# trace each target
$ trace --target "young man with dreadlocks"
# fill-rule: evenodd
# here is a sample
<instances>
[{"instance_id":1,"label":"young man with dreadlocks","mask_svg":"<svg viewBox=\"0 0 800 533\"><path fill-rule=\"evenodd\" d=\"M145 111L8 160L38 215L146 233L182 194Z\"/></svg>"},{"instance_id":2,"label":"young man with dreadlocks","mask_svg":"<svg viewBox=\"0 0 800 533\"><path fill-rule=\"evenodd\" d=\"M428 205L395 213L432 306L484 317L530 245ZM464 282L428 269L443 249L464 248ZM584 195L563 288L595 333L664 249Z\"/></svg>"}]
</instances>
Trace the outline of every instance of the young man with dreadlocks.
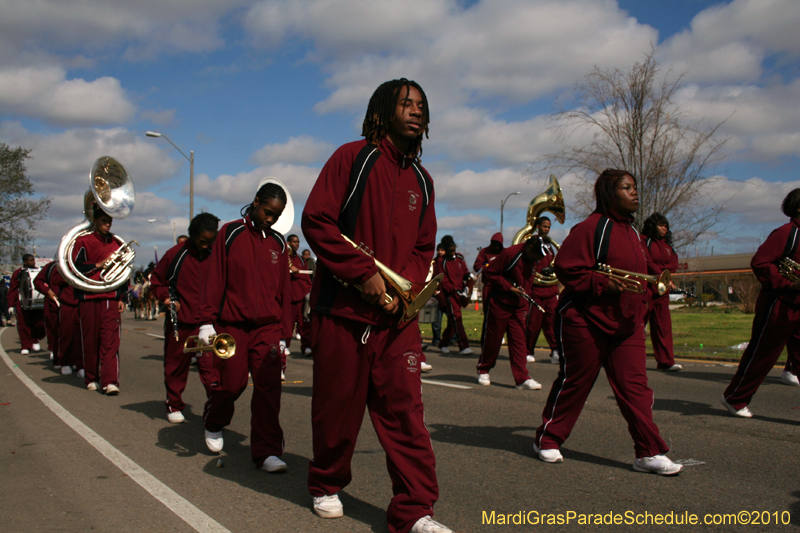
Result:
<instances>
[{"instance_id":1,"label":"young man with dreadlocks","mask_svg":"<svg viewBox=\"0 0 800 533\"><path fill-rule=\"evenodd\" d=\"M451 530L433 520L433 505L439 497L434 455L424 417L421 393L421 336L415 320L405 327L398 323L402 309L396 296L386 303L387 287L375 263L376 259L411 282L425 282L434 250L436 230L432 180L419 163L422 138L428 133L429 112L424 92L417 83L404 79L383 83L371 97L361 133L366 140L344 144L329 158L311 192L302 216L302 231L319 260L311 292L313 371L312 420L314 458L309 467L309 486L315 513L326 519L344 516L338 493L351 481L351 461L366 407L384 450L394 495L386 513L391 533L447 533ZM343 235L359 245L359 250L345 240Z\"/></svg>"}]
</instances>

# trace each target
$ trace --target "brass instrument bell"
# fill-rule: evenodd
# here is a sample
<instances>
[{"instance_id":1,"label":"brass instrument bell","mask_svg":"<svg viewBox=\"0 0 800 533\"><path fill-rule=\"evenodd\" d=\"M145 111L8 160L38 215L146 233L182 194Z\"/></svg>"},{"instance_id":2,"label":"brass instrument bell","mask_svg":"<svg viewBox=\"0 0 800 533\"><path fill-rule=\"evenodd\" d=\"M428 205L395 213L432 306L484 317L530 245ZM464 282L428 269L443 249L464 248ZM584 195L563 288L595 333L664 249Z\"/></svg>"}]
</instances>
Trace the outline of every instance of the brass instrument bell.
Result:
<instances>
[{"instance_id":1,"label":"brass instrument bell","mask_svg":"<svg viewBox=\"0 0 800 533\"><path fill-rule=\"evenodd\" d=\"M215 336L208 346L200 345L198 335L188 337L185 342L183 352L186 353L201 353L211 351L221 359L227 359L234 356L236 351L236 343L234 337L226 333L222 333ZM188 346L189 342L194 340L197 345L193 347Z\"/></svg>"},{"instance_id":2,"label":"brass instrument bell","mask_svg":"<svg viewBox=\"0 0 800 533\"><path fill-rule=\"evenodd\" d=\"M669 270L664 270L659 277L624 270L612 267L606 264L597 264L597 271L607 276L620 282L622 290L641 294L645 292L644 283L652 283L656 285L657 294L660 296L666 293L669 289L671 274Z\"/></svg>"}]
</instances>

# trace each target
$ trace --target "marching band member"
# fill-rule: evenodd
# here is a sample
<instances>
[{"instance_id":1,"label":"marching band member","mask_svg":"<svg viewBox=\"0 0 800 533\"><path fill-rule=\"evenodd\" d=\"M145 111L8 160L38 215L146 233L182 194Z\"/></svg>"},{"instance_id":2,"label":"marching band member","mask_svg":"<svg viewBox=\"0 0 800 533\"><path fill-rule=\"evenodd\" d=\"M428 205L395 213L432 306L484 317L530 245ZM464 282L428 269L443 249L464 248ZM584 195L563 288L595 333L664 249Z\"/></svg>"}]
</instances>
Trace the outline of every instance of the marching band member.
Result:
<instances>
[{"instance_id":1,"label":"marching band member","mask_svg":"<svg viewBox=\"0 0 800 533\"><path fill-rule=\"evenodd\" d=\"M284 452L284 441L279 419L281 388L281 352L284 347L281 341L290 335L291 311L287 245L282 235L272 228L286 206L287 197L283 188L275 183L267 183L260 187L252 203L242 208L242 219L222 225L213 247L204 298L195 322L202 324L199 329L200 343L208 344L218 333L228 333L236 340L237 354L228 359L213 358L218 381L211 384L209 397L204 410L205 441L210 451L221 452L224 443L222 429L231 423L236 401L248 385L248 370L253 380L253 393L251 403L251 457L257 467L271 473L285 471L288 467L279 457Z\"/></svg>"},{"instance_id":2,"label":"marching band member","mask_svg":"<svg viewBox=\"0 0 800 533\"><path fill-rule=\"evenodd\" d=\"M776 362L787 343L800 332L800 282L791 282L782 275L778 263L784 257L800 262L800 189L794 189L783 199L782 212L791 219L788 223L773 231L751 259L751 267L761 286L756 305L751 338L743 354L736 373L720 399L722 403L734 416L748 418L754 416L748 406L759 387Z\"/></svg>"},{"instance_id":3,"label":"marching band member","mask_svg":"<svg viewBox=\"0 0 800 533\"><path fill-rule=\"evenodd\" d=\"M651 301L648 316L645 320L645 324L649 322L651 339L658 370L669 371L678 371L682 369L681 365L675 363L673 344L671 316L669 308L669 291L659 296L654 288L650 286L650 293ZM651 266L651 273L658 276L665 270L676 272L678 265L678 257L672 245L672 236L667 219L659 213L653 213L643 224L642 233L652 261ZM671 281L670 288L675 288Z\"/></svg>"},{"instance_id":4,"label":"marching band member","mask_svg":"<svg viewBox=\"0 0 800 533\"><path fill-rule=\"evenodd\" d=\"M74 293L79 302L79 310L82 339L83 366L85 373L84 381L88 390L95 391L100 387L108 395L119 395L119 358L121 315L125 308L123 300L127 287L123 286L116 290L102 293L91 293L75 288ZM76 268L87 277L100 280L103 266L106 260L121 246L110 231L113 219L101 209L95 207L93 215L93 232L76 239L72 254L72 260Z\"/></svg>"},{"instance_id":5,"label":"marching band member","mask_svg":"<svg viewBox=\"0 0 800 533\"><path fill-rule=\"evenodd\" d=\"M473 270L476 274L480 273L491 264L502 251L504 242L502 233L498 232L491 237L489 246L482 248L479 252L473 265ZM490 292L490 285L486 277L482 276L483 289L482 290L482 300L485 308L488 296Z\"/></svg>"},{"instance_id":6,"label":"marching band member","mask_svg":"<svg viewBox=\"0 0 800 533\"><path fill-rule=\"evenodd\" d=\"M21 355L28 355L31 350L36 351L40 351L39 339L40 337L43 317L41 312L37 310L26 310L22 309L19 296L20 276L24 270L35 268L35 257L30 254L24 254L22 258L23 260L23 266L13 272L10 282L7 300L9 311L13 308L16 314L16 324L21 346Z\"/></svg>"},{"instance_id":7,"label":"marching band member","mask_svg":"<svg viewBox=\"0 0 800 533\"><path fill-rule=\"evenodd\" d=\"M439 496L434 454L424 419L420 377L421 337L415 320L405 328L398 325L398 297L386 304L386 285L373 259L344 240L341 233L375 254L376 259L406 279L419 283L427 278L434 248L436 231L432 179L419 163L423 135L428 131L429 114L424 93L417 83L403 79L383 83L372 95L362 127L365 140L342 145L326 163L311 192L302 217L302 231L319 260L311 294L312 314L313 385L312 406L313 454L308 481L315 513L324 519L344 516L338 493L351 481L351 461L366 407L383 448L394 495L387 512L390 533L450 533L450 529L432 520L433 506ZM343 286L339 281L360 285L362 292Z\"/></svg>"},{"instance_id":8,"label":"marching band member","mask_svg":"<svg viewBox=\"0 0 800 533\"><path fill-rule=\"evenodd\" d=\"M559 354L554 330L555 316L559 293L557 285L544 286L534 283L530 293L539 306L531 305L530 307L526 331L527 355L527 362L535 362L534 352L540 332L543 332L547 343L551 350L550 358L552 364L559 364ZM547 216L537 218L536 224L538 229L538 235L543 241L544 256L536 261L535 268L537 274L551 270L556 253L549 237L551 222ZM544 311L539 310L540 306Z\"/></svg>"},{"instance_id":9,"label":"marching band member","mask_svg":"<svg viewBox=\"0 0 800 533\"><path fill-rule=\"evenodd\" d=\"M506 248L497 257L482 273L493 289L484 305L483 337L482 351L477 367L479 385L491 385L489 372L495 366L504 334L508 335L509 358L517 389L538 390L543 386L531 378L526 367L525 325L529 307L534 307L528 295L533 281L536 261L544 257L543 242L538 238L532 238L525 242Z\"/></svg>"},{"instance_id":10,"label":"marching band member","mask_svg":"<svg viewBox=\"0 0 800 533\"><path fill-rule=\"evenodd\" d=\"M665 456L669 448L660 435L652 416L653 393L647 384L645 343L643 321L647 308L646 295L623 290L622 282L598 272L595 267L601 262L626 271L646 273L648 260L644 245L633 225L633 214L638 210L639 201L635 178L626 171L609 169L600 174L595 184L596 210L590 217L572 228L555 260L555 271L564 288L557 308L556 327L560 351L560 369L549 395L535 439L534 450L542 461L552 463L564 460L559 449L569 436L581 412L601 368L605 369L617 402L634 442L635 457L633 467L636 471L670 475L678 474L683 469Z\"/></svg>"},{"instance_id":11,"label":"marching band member","mask_svg":"<svg viewBox=\"0 0 800 533\"><path fill-rule=\"evenodd\" d=\"M45 332L48 342L48 346L55 369L60 371L62 364L58 349L59 321L59 305L57 296L51 286L53 270L57 270L57 261L53 261L41 269L33 281L34 288L41 294L45 296L44 309L43 308Z\"/></svg>"},{"instance_id":12,"label":"marching band member","mask_svg":"<svg viewBox=\"0 0 800 533\"><path fill-rule=\"evenodd\" d=\"M183 348L187 338L198 334L199 324L196 318L205 294L209 272L211 249L217 234L219 219L211 213L201 213L193 218L189 226L189 238L168 250L155 267L150 278L151 288L157 300L163 303L167 310L164 325L164 381L166 389L166 402L167 420L172 423L181 423L186 420L182 412L185 406L181 396L186 386L193 353L184 353ZM211 384L214 380L213 355L207 353L197 357L198 372L208 395ZM175 338L170 308L173 295L176 299L178 339Z\"/></svg>"},{"instance_id":13,"label":"marching band member","mask_svg":"<svg viewBox=\"0 0 800 533\"><path fill-rule=\"evenodd\" d=\"M86 376L83 367L83 359L81 339L81 328L79 312L79 302L75 295L74 288L63 278L59 269L55 268L51 275L49 284L60 302L59 311L58 353L60 357L62 375L70 375L73 370L77 371L77 378L82 379Z\"/></svg>"},{"instance_id":14,"label":"marching band member","mask_svg":"<svg viewBox=\"0 0 800 533\"><path fill-rule=\"evenodd\" d=\"M469 341L463 325L459 292L463 290L465 279L470 275L463 256L456 252L456 246L452 237L447 235L442 238L442 244L445 250L445 255L436 260L434 275L444 273L444 278L439 286L446 302L445 313L448 319L448 323L441 337L439 344L442 353L449 353L449 344L454 332L457 332L459 352L460 355L468 355L474 353L469 347Z\"/></svg>"},{"instance_id":15,"label":"marching band member","mask_svg":"<svg viewBox=\"0 0 800 533\"><path fill-rule=\"evenodd\" d=\"M306 295L310 292L312 284L310 274L299 273L302 270L310 270L307 266L305 259L297 254L299 246L299 237L294 234L288 236L287 241L290 248L290 263L289 268L291 273L292 311L293 322L292 329L297 324L297 333L301 338L301 353L307 355L311 355L310 324L305 319L303 311ZM286 341L287 347L291 345L291 334ZM285 373L286 365L285 356L284 354L283 370Z\"/></svg>"}]
</instances>

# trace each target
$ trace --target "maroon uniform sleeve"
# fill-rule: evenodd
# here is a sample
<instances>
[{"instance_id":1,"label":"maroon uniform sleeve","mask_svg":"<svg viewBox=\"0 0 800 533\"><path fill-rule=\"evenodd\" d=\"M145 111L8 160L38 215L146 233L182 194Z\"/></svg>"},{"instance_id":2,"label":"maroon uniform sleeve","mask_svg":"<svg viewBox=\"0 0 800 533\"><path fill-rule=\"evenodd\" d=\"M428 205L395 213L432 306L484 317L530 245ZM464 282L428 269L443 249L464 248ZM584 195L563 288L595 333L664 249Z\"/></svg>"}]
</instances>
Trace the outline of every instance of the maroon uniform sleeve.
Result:
<instances>
[{"instance_id":1,"label":"maroon uniform sleeve","mask_svg":"<svg viewBox=\"0 0 800 533\"><path fill-rule=\"evenodd\" d=\"M301 225L303 233L320 262L334 275L345 282L363 284L379 271L373 259L355 248L342 237L337 223L349 185L349 177L355 157L344 147L340 147L326 163L314 185L304 208Z\"/></svg>"},{"instance_id":2,"label":"maroon uniform sleeve","mask_svg":"<svg viewBox=\"0 0 800 533\"><path fill-rule=\"evenodd\" d=\"M217 235L213 246L211 255L204 301L197 316L197 320L200 325L212 324L216 322L225 289L227 276L227 253L225 239L226 241L226 224L220 230Z\"/></svg>"},{"instance_id":3,"label":"maroon uniform sleeve","mask_svg":"<svg viewBox=\"0 0 800 533\"><path fill-rule=\"evenodd\" d=\"M51 289L49 285L46 280L48 272L50 265L48 265L42 268L33 281L33 285L36 290L42 295L46 295Z\"/></svg>"},{"instance_id":4,"label":"maroon uniform sleeve","mask_svg":"<svg viewBox=\"0 0 800 533\"><path fill-rule=\"evenodd\" d=\"M486 251L485 253L486 248L482 248L479 252L477 257L473 265L473 271L477 273L479 271L487 266L486 255Z\"/></svg>"},{"instance_id":5,"label":"maroon uniform sleeve","mask_svg":"<svg viewBox=\"0 0 800 533\"><path fill-rule=\"evenodd\" d=\"M759 281L765 289L788 290L792 284L784 277L780 273L777 263L783 254L790 229L792 225L788 224L773 231L762 245L758 248L751 261L751 268Z\"/></svg>"},{"instance_id":6,"label":"maroon uniform sleeve","mask_svg":"<svg viewBox=\"0 0 800 533\"><path fill-rule=\"evenodd\" d=\"M603 295L608 285L608 277L594 270L596 262L594 255L594 233L599 216L593 215L585 221L575 226L565 240L559 253L555 259L554 268L560 282L574 293L581 293L587 296L599 297Z\"/></svg>"},{"instance_id":7,"label":"maroon uniform sleeve","mask_svg":"<svg viewBox=\"0 0 800 533\"><path fill-rule=\"evenodd\" d=\"M485 268L482 275L485 277L486 281L494 287L497 287L503 291L510 291L512 287L511 282L503 275L503 271L509 259L509 248L506 248Z\"/></svg>"},{"instance_id":8,"label":"maroon uniform sleeve","mask_svg":"<svg viewBox=\"0 0 800 533\"><path fill-rule=\"evenodd\" d=\"M151 284L150 288L158 301L163 302L169 297L169 290L168 283L166 278L170 263L176 257L169 250L160 260L151 274L150 281Z\"/></svg>"},{"instance_id":9,"label":"maroon uniform sleeve","mask_svg":"<svg viewBox=\"0 0 800 533\"><path fill-rule=\"evenodd\" d=\"M433 187L431 187L430 193L430 197L424 217L420 224L414 249L404 267L399 273L410 281L420 283L424 283L430 269L430 263L435 251L435 246L437 226L434 203L435 201ZM430 178L424 170L419 168L431 182Z\"/></svg>"},{"instance_id":10,"label":"maroon uniform sleeve","mask_svg":"<svg viewBox=\"0 0 800 533\"><path fill-rule=\"evenodd\" d=\"M10 282L7 300L9 307L15 307L19 301L19 277L22 269L17 269L12 275Z\"/></svg>"},{"instance_id":11,"label":"maroon uniform sleeve","mask_svg":"<svg viewBox=\"0 0 800 533\"><path fill-rule=\"evenodd\" d=\"M292 307L291 300L292 292L291 281L288 268L289 260L289 246L287 245L280 263L287 266L283 269L283 281L281 284L282 289L281 302L281 339L287 339L291 337L294 325L294 317L292 313Z\"/></svg>"}]
</instances>

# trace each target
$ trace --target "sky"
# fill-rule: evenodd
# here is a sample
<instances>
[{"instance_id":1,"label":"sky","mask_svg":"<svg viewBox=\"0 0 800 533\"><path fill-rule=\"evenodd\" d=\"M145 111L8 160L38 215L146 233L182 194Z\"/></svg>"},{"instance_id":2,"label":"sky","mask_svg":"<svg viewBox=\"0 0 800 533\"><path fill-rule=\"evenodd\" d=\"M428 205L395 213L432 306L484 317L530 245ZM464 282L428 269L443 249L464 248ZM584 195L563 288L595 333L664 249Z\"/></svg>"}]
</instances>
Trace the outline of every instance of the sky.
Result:
<instances>
[{"instance_id":1,"label":"sky","mask_svg":"<svg viewBox=\"0 0 800 533\"><path fill-rule=\"evenodd\" d=\"M300 213L321 167L339 145L358 139L368 99L379 83L402 76L417 81L427 93L431 114L430 137L423 142L422 163L434 178L439 236L451 234L469 263L500 227L500 201L513 191L503 211L505 244L525 222L526 204L546 187L546 176L528 172L534 158L559 150L559 138L549 118L558 102L568 102L574 88L594 67L626 69L655 47L665 73L685 74L676 101L691 122L724 123L718 134L727 139L724 160L710 173L725 209L724 222L699 240L691 254L752 253L772 229L786 222L779 203L789 191L800 186L796 173L800 156L800 4L794 0L764 0L643 2L639 0L407 0L401 3L355 0L0 0L0 143L32 149L27 168L36 193L54 199L47 219L37 227L36 255L52 257L64 232L83 220L82 203L92 163L104 154L118 159L133 176L137 203L129 218L115 221L112 232L140 243L136 264L145 264L174 244L173 233L186 233L189 220L189 161L165 139L144 136L146 131L158 131L195 159L194 210L212 212L224 221L235 220L263 177L275 176L287 185L295 205L294 232L300 234ZM574 176L559 176L566 200L567 222L554 225L551 235L560 241L580 218L569 208L574 198Z\"/></svg>"}]
</instances>

